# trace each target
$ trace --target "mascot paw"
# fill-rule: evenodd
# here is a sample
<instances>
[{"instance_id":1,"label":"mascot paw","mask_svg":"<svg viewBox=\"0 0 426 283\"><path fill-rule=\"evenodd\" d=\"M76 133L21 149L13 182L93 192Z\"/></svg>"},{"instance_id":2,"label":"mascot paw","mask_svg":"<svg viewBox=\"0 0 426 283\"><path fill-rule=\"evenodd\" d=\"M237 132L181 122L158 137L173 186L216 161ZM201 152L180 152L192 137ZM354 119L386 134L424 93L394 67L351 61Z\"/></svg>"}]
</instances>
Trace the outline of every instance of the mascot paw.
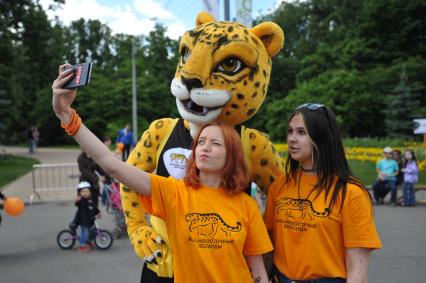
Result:
<instances>
[{"instance_id":1,"label":"mascot paw","mask_svg":"<svg viewBox=\"0 0 426 283\"><path fill-rule=\"evenodd\" d=\"M149 263L157 264L164 254L164 249L167 247L164 242L158 234L151 227L147 226L143 226L138 232L134 240L137 255L141 258Z\"/></svg>"}]
</instances>

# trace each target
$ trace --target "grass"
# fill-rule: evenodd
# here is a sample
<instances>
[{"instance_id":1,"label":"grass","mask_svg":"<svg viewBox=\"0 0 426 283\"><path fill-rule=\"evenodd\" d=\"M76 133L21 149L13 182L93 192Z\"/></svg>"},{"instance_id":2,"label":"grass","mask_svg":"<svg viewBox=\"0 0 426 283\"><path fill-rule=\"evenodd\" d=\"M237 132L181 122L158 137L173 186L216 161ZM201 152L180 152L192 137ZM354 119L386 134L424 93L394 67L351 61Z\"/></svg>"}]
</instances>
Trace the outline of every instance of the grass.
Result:
<instances>
[{"instance_id":1,"label":"grass","mask_svg":"<svg viewBox=\"0 0 426 283\"><path fill-rule=\"evenodd\" d=\"M32 169L32 165L40 163L39 161L34 159L10 155L0 155L0 187L1 187L13 181L23 175L31 171Z\"/></svg>"},{"instance_id":2,"label":"grass","mask_svg":"<svg viewBox=\"0 0 426 283\"><path fill-rule=\"evenodd\" d=\"M375 180L376 180L377 176L376 172L375 171L375 163L367 161L349 160L349 165L354 175L355 175L361 179L366 185L372 185ZM426 170L423 170L419 172L419 180L418 184L426 184Z\"/></svg>"}]
</instances>

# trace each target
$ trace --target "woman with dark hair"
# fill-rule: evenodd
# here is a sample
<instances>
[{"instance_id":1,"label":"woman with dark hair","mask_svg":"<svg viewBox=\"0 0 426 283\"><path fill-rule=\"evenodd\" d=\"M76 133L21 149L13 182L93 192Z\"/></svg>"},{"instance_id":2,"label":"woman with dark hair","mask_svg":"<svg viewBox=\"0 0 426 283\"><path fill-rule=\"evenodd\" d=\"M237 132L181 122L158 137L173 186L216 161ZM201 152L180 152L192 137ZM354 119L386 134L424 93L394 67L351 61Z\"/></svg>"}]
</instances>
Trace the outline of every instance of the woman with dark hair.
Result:
<instances>
[{"instance_id":1,"label":"woman with dark hair","mask_svg":"<svg viewBox=\"0 0 426 283\"><path fill-rule=\"evenodd\" d=\"M382 247L373 221L372 200L364 185L351 173L345 155L341 136L336 121L334 113L324 105L308 103L300 106L290 115L287 134L288 154L284 175L277 179L269 189L265 221L267 228L272 234L274 249L274 268L277 282L298 282L298 280L315 280L315 282L367 282L368 261L372 250Z\"/></svg>"},{"instance_id":2,"label":"woman with dark hair","mask_svg":"<svg viewBox=\"0 0 426 283\"><path fill-rule=\"evenodd\" d=\"M237 132L231 127L221 123L209 124L202 127L194 141L191 157L189 157L188 172L184 180L177 180L172 177L167 178L147 173L114 157L113 153L87 128L83 125L78 115L70 106L76 95L76 91L62 88L65 82L71 78L71 72L62 70L65 65L61 65L59 75L52 85L53 95L53 108L63 127L98 164L107 172L125 185L125 189L132 188L139 193L146 209L152 214L165 220L174 252L174 282L268 282L262 255L272 250L272 245L270 241L259 210L255 201L243 191L250 182L244 160L241 142ZM152 262L161 261L163 257L159 251L156 258L150 259Z\"/></svg>"}]
</instances>

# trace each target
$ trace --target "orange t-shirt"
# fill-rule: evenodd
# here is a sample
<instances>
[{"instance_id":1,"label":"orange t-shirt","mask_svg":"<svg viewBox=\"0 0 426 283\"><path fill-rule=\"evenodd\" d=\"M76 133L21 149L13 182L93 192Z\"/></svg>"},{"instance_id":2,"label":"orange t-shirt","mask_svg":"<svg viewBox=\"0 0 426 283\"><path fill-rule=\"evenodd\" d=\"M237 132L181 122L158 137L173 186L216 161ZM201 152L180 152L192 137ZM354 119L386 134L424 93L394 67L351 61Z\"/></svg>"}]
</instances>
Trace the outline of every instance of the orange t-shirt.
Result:
<instances>
[{"instance_id":1,"label":"orange t-shirt","mask_svg":"<svg viewBox=\"0 0 426 283\"><path fill-rule=\"evenodd\" d=\"M261 215L256 203L252 198L244 193L230 196L222 188L211 188L204 186L198 189L188 188L182 180L177 180L172 177L167 178L151 174L151 198L141 197L145 209L153 215L161 218L165 221L174 252L174 282L178 283L203 282L253 282L244 255L259 255L270 252L273 248Z\"/></svg>"},{"instance_id":2,"label":"orange t-shirt","mask_svg":"<svg viewBox=\"0 0 426 283\"><path fill-rule=\"evenodd\" d=\"M299 186L292 181L288 185L284 185L285 176L281 176L270 186L266 210L264 218L268 231L273 231L274 255L274 263L281 272L293 280L303 280L327 277L331 278L335 277L346 278L345 258L346 248L370 248L374 249L382 247L373 219L372 205L369 199L368 193L355 184L348 184L343 207L340 211L341 198L340 194L330 214L328 209L331 192L326 202L325 197L325 191L316 197L316 191L308 195L317 180L316 176L302 174Z\"/></svg>"}]
</instances>

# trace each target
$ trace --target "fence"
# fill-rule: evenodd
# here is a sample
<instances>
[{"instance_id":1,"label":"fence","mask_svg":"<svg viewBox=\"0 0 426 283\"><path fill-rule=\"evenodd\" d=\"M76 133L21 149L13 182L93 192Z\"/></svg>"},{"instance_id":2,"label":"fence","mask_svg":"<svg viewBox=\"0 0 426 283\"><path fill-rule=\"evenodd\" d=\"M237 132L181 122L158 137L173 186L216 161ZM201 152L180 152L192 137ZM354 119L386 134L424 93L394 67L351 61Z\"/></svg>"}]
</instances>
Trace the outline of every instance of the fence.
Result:
<instances>
[{"instance_id":1,"label":"fence","mask_svg":"<svg viewBox=\"0 0 426 283\"><path fill-rule=\"evenodd\" d=\"M41 199L40 193L43 192L59 192L64 191L75 190L78 184L78 179L80 174L77 163L63 163L59 164L34 164L32 170L33 192L30 198L30 202L34 199L35 195L40 201Z\"/></svg>"}]
</instances>

